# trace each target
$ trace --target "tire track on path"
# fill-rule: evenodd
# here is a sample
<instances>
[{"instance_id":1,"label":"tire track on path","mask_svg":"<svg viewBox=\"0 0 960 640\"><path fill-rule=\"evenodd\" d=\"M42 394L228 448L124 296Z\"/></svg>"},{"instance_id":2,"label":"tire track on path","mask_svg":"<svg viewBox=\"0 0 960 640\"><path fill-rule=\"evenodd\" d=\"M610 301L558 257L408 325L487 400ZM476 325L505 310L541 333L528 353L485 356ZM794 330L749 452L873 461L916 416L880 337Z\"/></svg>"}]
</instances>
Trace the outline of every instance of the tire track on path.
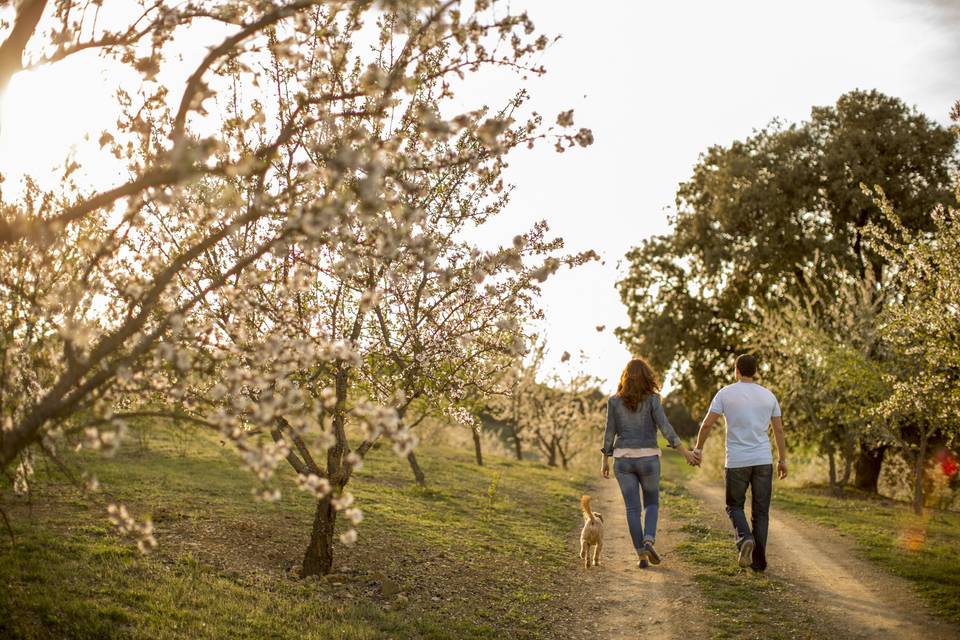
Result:
<instances>
[{"instance_id":1,"label":"tire track on path","mask_svg":"<svg viewBox=\"0 0 960 640\"><path fill-rule=\"evenodd\" d=\"M814 616L835 630L835 638L905 639L936 638L940 640L960 637L960 629L932 616L906 580L885 572L857 556L854 545L827 528L781 512L774 508L771 513L768 553L768 575L797 591L797 595L813 609ZM686 481L686 488L703 503L713 522L730 530L724 511L725 501L722 487L700 480ZM731 563L735 562L731 533Z\"/></svg>"}]
</instances>

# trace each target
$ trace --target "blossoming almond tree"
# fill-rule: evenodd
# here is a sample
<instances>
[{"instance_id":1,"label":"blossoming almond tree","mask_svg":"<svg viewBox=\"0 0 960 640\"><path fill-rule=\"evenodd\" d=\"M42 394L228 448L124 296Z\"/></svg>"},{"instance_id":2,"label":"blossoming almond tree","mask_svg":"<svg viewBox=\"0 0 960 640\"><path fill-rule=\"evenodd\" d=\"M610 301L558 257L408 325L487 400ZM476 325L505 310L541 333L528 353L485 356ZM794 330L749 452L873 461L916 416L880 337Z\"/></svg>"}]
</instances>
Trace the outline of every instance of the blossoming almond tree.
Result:
<instances>
[{"instance_id":1,"label":"blossoming almond tree","mask_svg":"<svg viewBox=\"0 0 960 640\"><path fill-rule=\"evenodd\" d=\"M880 436L889 438L900 450L912 467L913 506L916 513L921 515L925 503L924 482L933 444L939 440L940 446L956 447L960 441L960 285L960 207L938 207L932 214L933 228L929 234L917 234L907 229L895 212L893 205L878 187L866 193L873 195L893 227L892 233L874 225L867 232L876 249L895 266L893 282L897 294L886 307L878 322L878 331L895 355L895 362L887 366L884 378L889 390L878 403L874 412L884 429ZM956 200L960 204L960 183Z\"/></svg>"},{"instance_id":2,"label":"blossoming almond tree","mask_svg":"<svg viewBox=\"0 0 960 640\"><path fill-rule=\"evenodd\" d=\"M523 460L524 446L529 443L530 436L528 428L536 415L537 405L532 402L532 396L539 384L537 377L542 368L546 349L542 340L534 340L527 352L512 359L511 364L497 379L494 391L488 397L480 413L482 420L498 422L509 430L517 460Z\"/></svg>"},{"instance_id":3,"label":"blossoming almond tree","mask_svg":"<svg viewBox=\"0 0 960 640\"><path fill-rule=\"evenodd\" d=\"M317 501L313 530L301 569L304 575L328 572L332 566L335 521L340 510L354 523L361 517L345 487L367 451L381 435L392 438L399 454L409 454L414 441L403 419L411 402L449 404L441 397L463 384L479 384L477 363L491 351L517 348L520 324L497 325L499 318L530 313L532 289L565 261L573 266L590 256L550 257L560 244L543 240L543 225L508 249L483 255L455 236L498 211L503 157L509 150L547 139L567 145L586 144L585 135L539 131L539 117L515 127L503 112L490 119L483 109L441 120L439 104L450 90L444 79L459 67L443 49L415 64L406 83L411 97L394 100L391 109L379 109L380 95L351 101L347 117L301 133L280 148L270 189L287 194L305 216L304 233L279 253L264 259L196 307L189 325L212 327L207 341L191 346L202 358L196 369L213 376L189 376L192 411L213 408L203 418L236 442L263 484L258 495L271 500L279 495L271 480L278 463L285 459ZM273 54L270 61L280 80L267 110L280 114L303 107L318 122L327 117L327 104L305 106L298 88L320 74L347 88L394 74L389 52L398 46L395 33L414 31L412 24L398 28L400 16L380 16L380 44L368 65L319 58L304 70ZM185 287L193 291L251 245L277 232L260 223L244 229L243 240L204 256L196 276ZM205 180L194 197L205 201L219 193L256 194L245 175ZM232 132L232 144L243 149L251 135L267 136L269 122L257 120ZM481 28L497 33L527 24L523 18L503 17ZM316 152L345 140L350 144L332 158ZM473 333L491 341L488 346L467 351ZM455 368L444 376L426 366L428 358L434 365ZM253 116L237 110L231 121L246 124ZM540 255L544 262L525 267L524 258ZM340 538L351 543L357 535L351 528ZM352 442L351 424L364 427ZM515 58L518 65L533 48ZM363 392L381 404L364 401Z\"/></svg>"},{"instance_id":4,"label":"blossoming almond tree","mask_svg":"<svg viewBox=\"0 0 960 640\"><path fill-rule=\"evenodd\" d=\"M592 376L580 373L565 379L556 376L543 387L539 396L540 418L531 424L533 440L546 457L549 465L554 466L558 464L565 469L587 447L591 439L604 424L606 399L599 387L599 380Z\"/></svg>"},{"instance_id":5,"label":"blossoming almond tree","mask_svg":"<svg viewBox=\"0 0 960 640\"><path fill-rule=\"evenodd\" d=\"M455 244L450 245L444 259L446 265L438 274L416 273L405 282L399 282L376 309L382 347L388 358L383 364L383 373L372 376L370 382L381 396L403 395L406 408L416 409L416 417L407 416L411 427L430 415L447 415L467 418L455 420L473 428L477 445L476 420L466 417L483 398L494 392L495 382L510 365L516 354L525 352L531 337L527 335L526 322L543 317L537 305L540 283L561 265L576 266L593 257L592 252L568 256L550 255L561 247L559 241L547 241L544 237L547 228L542 223L526 234L515 238L512 246L486 253ZM408 456L417 482L424 482L423 475L412 456Z\"/></svg>"},{"instance_id":6,"label":"blossoming almond tree","mask_svg":"<svg viewBox=\"0 0 960 640\"><path fill-rule=\"evenodd\" d=\"M126 19L119 10L100 21L63 0L49 16L32 21L21 4L3 48L27 51L28 66L54 63L84 51L98 51L141 78L134 92L118 86L119 124L99 138L102 149L125 162L130 179L120 186L97 192L68 180L57 193L31 187L16 201L4 202L0 237L6 262L4 362L3 420L0 466L7 468L36 444L52 455L60 438L80 432L93 449L116 444L124 416L158 414L137 399L181 405L183 416L216 429L235 442L262 483L260 496L275 497L269 480L279 461L286 459L329 509L319 515L303 570L307 574L329 570L334 511L349 508L350 496L327 487L345 483L358 458L345 442L347 414L367 426L367 442L387 432L405 451L411 440L392 409L348 401L349 372L360 362L357 347L378 281L361 293L348 334L324 333L321 314L276 314L273 306L309 311L299 302L316 278L345 281L378 273L378 266L362 258L404 250L414 258L431 254L431 244L422 242L422 212L412 204L444 169L466 165L479 175L500 169L505 151L545 137L526 127L477 111L448 116L438 107L468 72L490 65L538 72L529 59L546 45L525 15L513 15L491 2L477 2L465 12L459 2L413 2L148 4L120 29L104 25ZM164 80L170 45L202 22L214 23L223 33L178 88ZM314 424L323 427L327 477L294 435ZM116 506L111 514L120 529L152 545L149 525L138 526ZM590 132L584 129L550 136L560 148L591 143ZM333 385L312 396L298 374L333 378ZM483 143L466 152L449 143L466 134ZM199 394L205 374L222 376ZM428 85L432 100L416 99ZM573 125L568 113L559 125Z\"/></svg>"},{"instance_id":7,"label":"blossoming almond tree","mask_svg":"<svg viewBox=\"0 0 960 640\"><path fill-rule=\"evenodd\" d=\"M889 282L884 285L875 282L870 272L863 278L838 276L833 282L818 282L811 272L806 274L811 282L805 299L786 294L776 309L758 311L756 324L747 333L749 348L763 355L771 370L765 374L784 407L797 422L792 431L794 440L810 444L827 455L829 484L838 492L851 480L857 442L865 442L878 448L885 447L887 438L878 437L870 409L891 391L883 379L883 363L892 357L879 334L878 318L895 293ZM838 476L837 454L843 466Z\"/></svg>"},{"instance_id":8,"label":"blossoming almond tree","mask_svg":"<svg viewBox=\"0 0 960 640\"><path fill-rule=\"evenodd\" d=\"M939 205L931 212L929 230L909 229L881 188L861 187L883 216L882 223L864 227L864 246L890 265L882 282L875 281L869 273L866 278L838 278L826 294L834 301L830 306L789 296L775 313L760 313L761 321L750 337L754 346L775 357L775 373L785 400L810 422L810 429L797 432L828 453L831 483L836 484L834 446L842 444L846 466L840 484L848 479L854 441L866 440L902 455L912 471L913 507L920 514L925 503L924 486L933 447L957 446L960 352L957 348L958 315L957 310L960 237L956 207Z\"/></svg>"}]
</instances>

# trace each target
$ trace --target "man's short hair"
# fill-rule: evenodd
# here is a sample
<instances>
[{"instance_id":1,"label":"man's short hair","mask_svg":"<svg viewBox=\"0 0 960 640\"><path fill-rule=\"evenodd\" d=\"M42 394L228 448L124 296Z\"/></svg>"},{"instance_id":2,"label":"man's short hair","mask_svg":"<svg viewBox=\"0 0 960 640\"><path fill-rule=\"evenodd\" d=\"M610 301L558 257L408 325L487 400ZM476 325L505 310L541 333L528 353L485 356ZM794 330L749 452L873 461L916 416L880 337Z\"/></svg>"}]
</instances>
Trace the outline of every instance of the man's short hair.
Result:
<instances>
[{"instance_id":1,"label":"man's short hair","mask_svg":"<svg viewBox=\"0 0 960 640\"><path fill-rule=\"evenodd\" d=\"M737 357L735 365L737 370L741 376L751 378L755 376L757 371L757 359L755 356L748 354L744 354Z\"/></svg>"}]
</instances>

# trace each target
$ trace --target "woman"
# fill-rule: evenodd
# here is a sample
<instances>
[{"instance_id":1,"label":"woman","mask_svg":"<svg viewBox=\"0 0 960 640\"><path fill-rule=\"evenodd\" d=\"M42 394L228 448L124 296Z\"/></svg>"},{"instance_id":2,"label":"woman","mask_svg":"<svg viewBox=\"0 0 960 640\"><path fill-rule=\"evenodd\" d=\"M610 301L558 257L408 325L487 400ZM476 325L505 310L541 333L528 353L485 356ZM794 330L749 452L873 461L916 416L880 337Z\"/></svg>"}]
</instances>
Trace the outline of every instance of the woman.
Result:
<instances>
[{"instance_id":1,"label":"woman","mask_svg":"<svg viewBox=\"0 0 960 640\"><path fill-rule=\"evenodd\" d=\"M603 455L601 473L604 478L609 478L609 456L615 458L614 471L624 499L627 520L632 540L638 556L638 566L645 569L649 563L660 564L660 558L654 547L657 523L660 470L660 451L657 441L657 427L672 447L678 450L691 465L696 465L696 458L683 444L666 417L659 395L660 384L654 371L643 358L630 360L622 373L616 394L608 399L607 418L602 451Z\"/></svg>"}]
</instances>

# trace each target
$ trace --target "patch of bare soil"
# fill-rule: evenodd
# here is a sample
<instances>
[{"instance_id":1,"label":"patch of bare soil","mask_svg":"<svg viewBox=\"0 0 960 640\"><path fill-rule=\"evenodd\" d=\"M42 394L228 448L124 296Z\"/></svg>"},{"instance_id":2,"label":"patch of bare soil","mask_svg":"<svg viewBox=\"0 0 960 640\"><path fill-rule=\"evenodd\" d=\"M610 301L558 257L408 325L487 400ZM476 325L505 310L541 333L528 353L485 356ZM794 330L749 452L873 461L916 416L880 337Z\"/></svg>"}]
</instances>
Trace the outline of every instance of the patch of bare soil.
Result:
<instances>
[{"instance_id":1,"label":"patch of bare soil","mask_svg":"<svg viewBox=\"0 0 960 640\"><path fill-rule=\"evenodd\" d=\"M567 637L586 637L616 640L658 638L682 638L692 640L709 637L711 614L705 609L703 599L693 578L692 568L682 561L674 547L682 540L679 524L672 517L669 496L661 496L656 547L662 558L662 564L645 569L637 568L637 558L628 530L623 503L616 480L599 481L593 500L593 509L602 513L604 518L604 545L601 557L601 566L585 569L580 564L570 578L579 583L573 600L579 623ZM571 554L579 551L579 527L577 537L571 545Z\"/></svg>"}]
</instances>

